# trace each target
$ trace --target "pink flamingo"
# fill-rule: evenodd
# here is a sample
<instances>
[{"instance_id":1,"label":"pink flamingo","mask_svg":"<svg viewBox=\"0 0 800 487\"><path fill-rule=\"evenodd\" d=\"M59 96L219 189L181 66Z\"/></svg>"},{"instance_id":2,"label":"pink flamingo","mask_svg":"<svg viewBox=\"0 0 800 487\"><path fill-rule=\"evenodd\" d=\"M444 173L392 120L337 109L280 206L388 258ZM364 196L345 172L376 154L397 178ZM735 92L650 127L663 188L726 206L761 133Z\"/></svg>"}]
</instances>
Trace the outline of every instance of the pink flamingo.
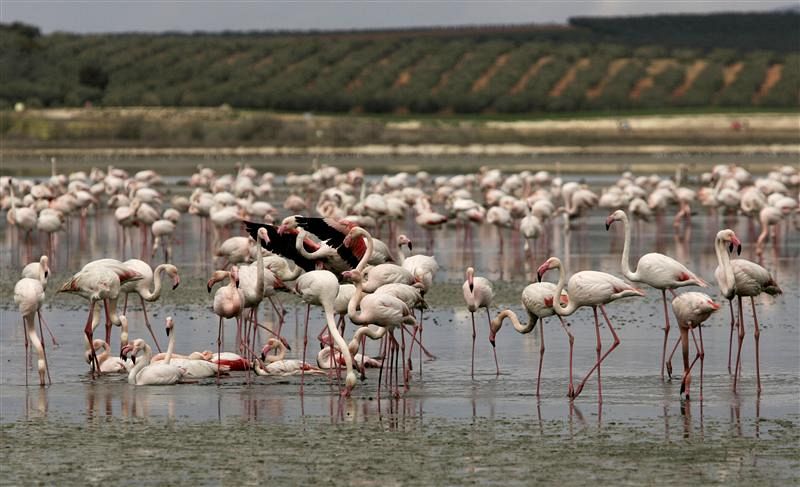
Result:
<instances>
[{"instance_id":1,"label":"pink flamingo","mask_svg":"<svg viewBox=\"0 0 800 487\"><path fill-rule=\"evenodd\" d=\"M36 279L24 278L18 281L14 288L14 300L17 305L22 316L25 330L25 353L26 387L28 384L28 342L36 349L38 356L38 360L37 364L40 382L40 386L45 386L45 373L51 383L44 345L40 340L35 329L34 316L39 312L45 296L44 290L40 281Z\"/></svg>"},{"instance_id":2,"label":"pink flamingo","mask_svg":"<svg viewBox=\"0 0 800 487\"><path fill-rule=\"evenodd\" d=\"M466 279L462 287L464 299L471 314L472 322L472 345L471 368L471 377L474 377L474 359L475 351L476 331L474 313L480 308L485 308L489 324L491 329L491 317L488 308L491 306L494 295L491 283L488 279L481 277L474 277L474 267L468 267L466 270Z\"/></svg>"},{"instance_id":3,"label":"pink flamingo","mask_svg":"<svg viewBox=\"0 0 800 487\"><path fill-rule=\"evenodd\" d=\"M127 373L126 364L121 358L110 355L110 345L102 339L93 339L93 347L96 355L98 350L103 350L101 354L96 356L100 366L99 371L102 374ZM85 352L86 363L92 363L92 355L90 351Z\"/></svg>"},{"instance_id":4,"label":"pink flamingo","mask_svg":"<svg viewBox=\"0 0 800 487\"><path fill-rule=\"evenodd\" d=\"M152 350L142 339L135 339L132 345L127 345L122 349L122 354L126 356L131 355L134 365L129 372L128 378L128 382L133 385L170 385L175 384L181 380L185 374L185 369L178 366L164 362L160 362L155 364L151 364ZM143 357L137 361L135 356L143 351Z\"/></svg>"},{"instance_id":5,"label":"pink flamingo","mask_svg":"<svg viewBox=\"0 0 800 487\"><path fill-rule=\"evenodd\" d=\"M757 393L761 393L759 349L759 339L760 333L754 298L762 293L777 295L783 293L774 279L766 269L757 264L745 259L739 259L731 260L728 254L728 250L732 250L733 246L737 246L737 252L741 253L741 243L732 230L726 229L718 232L715 242L715 250L718 261L718 266L714 272L721 292L731 303L731 322L733 327L733 313L732 300L735 295L738 299L738 334L739 338L733 389L735 393L740 369L740 362L741 350L745 333L743 318L742 296L750 297L754 321L754 332L757 379ZM733 328L731 328L731 336L729 342L729 371L732 345Z\"/></svg>"},{"instance_id":6,"label":"pink flamingo","mask_svg":"<svg viewBox=\"0 0 800 487\"><path fill-rule=\"evenodd\" d=\"M393 335L394 328L401 327L401 357L404 373L404 388L408 390L408 376L406 372L405 343L402 327L404 325L416 325L416 321L407 305L399 298L388 292L380 292L364 295L361 272L357 270L343 272L343 278L352 280L356 290L348 305L348 316L353 323L359 326L375 325L384 329L380 336L388 332L393 346L397 347L397 341Z\"/></svg>"},{"instance_id":7,"label":"pink flamingo","mask_svg":"<svg viewBox=\"0 0 800 487\"><path fill-rule=\"evenodd\" d=\"M266 367L261 367L258 361L254 361L254 369L258 375L287 376L296 375L302 373L326 374L322 369L313 366L303 361L292 359L285 359L286 352L288 348L284 343L279 340L274 338L270 338L262 349L261 354L261 361L267 361ZM273 349L279 350L277 355L267 355Z\"/></svg>"},{"instance_id":8,"label":"pink flamingo","mask_svg":"<svg viewBox=\"0 0 800 487\"><path fill-rule=\"evenodd\" d=\"M540 356L537 380L537 397L539 397L541 373L545 348L544 341L543 318L554 315L553 301L557 285L547 282L538 282L530 284L524 288L521 297L522 303L528 315L528 322L525 326L520 322L516 314L510 309L502 310L490 323L490 329L489 340L493 348L497 374L500 375L499 366L497 360L495 338L505 319L510 319L516 331L522 334L526 334L532 331L541 318L542 322L540 329ZM569 339L571 356L574 337L570 332L567 325L561 316L557 315ZM562 304L567 304L567 295L562 293L561 298Z\"/></svg>"},{"instance_id":9,"label":"pink flamingo","mask_svg":"<svg viewBox=\"0 0 800 487\"><path fill-rule=\"evenodd\" d=\"M238 267L234 265L229 271L216 271L206 285L210 294L214 282L226 279L230 279L228 285L222 287L216 291L213 302L213 312L219 316L218 336L217 341L218 348L217 355L220 358L223 339L223 319L236 318L237 338L240 334L241 326L241 313L243 308L244 298L242 293L239 289ZM218 366L217 373L217 380L219 380L221 371Z\"/></svg>"},{"instance_id":10,"label":"pink flamingo","mask_svg":"<svg viewBox=\"0 0 800 487\"><path fill-rule=\"evenodd\" d=\"M123 284L120 291L125 294L125 301L123 307L123 313L126 313L128 294L135 293L139 295L146 325L150 333L154 340L157 350L161 351L160 346L152 329L147 313L145 302L154 302L160 298L162 290L162 273L166 272L172 279L172 290L176 289L180 283L180 277L177 268L171 264L162 264L158 266L153 270L146 262L136 259L130 259L121 264L139 273L143 277L139 280ZM155 285L154 286L151 292L151 285Z\"/></svg>"},{"instance_id":11,"label":"pink flamingo","mask_svg":"<svg viewBox=\"0 0 800 487\"><path fill-rule=\"evenodd\" d=\"M623 274L628 280L647 284L661 291L664 309L665 322L661 364L661 375L663 380L667 345L670 327L666 296L667 289L674 293L673 289L680 287L692 285L707 287L707 283L690 271L683 265L674 259L663 254L654 252L643 255L639 260L636 266L636 270L632 271L629 264L631 233L628 217L624 211L618 210L608 216L606 223L607 231L615 221L622 221L624 229L625 238L621 264Z\"/></svg>"},{"instance_id":12,"label":"pink flamingo","mask_svg":"<svg viewBox=\"0 0 800 487\"><path fill-rule=\"evenodd\" d=\"M562 306L560 302L553 301L553 308L556 314L563 316L571 315L580 307L588 306L592 307L594 313L597 343L597 360L594 366L590 369L577 389L573 389L572 378L572 360L570 360L570 382L568 390L568 396L573 399L578 397L588 379L594 370L598 370L598 400L602 404L602 390L600 372L600 365L611 352L619 345L620 341L606 313L604 305L621 298L632 296L645 296L644 292L631 286L615 276L606 273L594 271L583 271L572 274L567 285L566 273L559 259L555 257L551 257L537 269L537 273L540 280L543 274L552 269L559 269L559 278L554 295L560 296L566 283L569 290L567 294L568 302L566 307ZM597 311L598 306L602 313L614 339L612 346L601 357L602 343L601 345L599 322Z\"/></svg>"},{"instance_id":13,"label":"pink flamingo","mask_svg":"<svg viewBox=\"0 0 800 487\"><path fill-rule=\"evenodd\" d=\"M680 394L686 393L686 399L689 400L690 373L692 368L698 359L700 360L700 400L702 401L703 368L704 352L701 324L721 307L707 295L699 292L686 292L673 299L672 306L677 321L680 328L683 356L684 370ZM689 365L689 344L688 337L690 331L697 350L696 358ZM698 328L699 338L699 348L694 335L694 328Z\"/></svg>"},{"instance_id":14,"label":"pink flamingo","mask_svg":"<svg viewBox=\"0 0 800 487\"><path fill-rule=\"evenodd\" d=\"M349 395L357 380L352 364L352 356L347 348L348 344L343 339L336 325L334 316L335 312L334 304L339 291L339 283L337 277L329 271L323 270L314 270L301 275L295 282L294 290L307 305L306 315L304 325L303 362L306 362L307 336L310 308L312 304L321 306L324 312L329 334L338 348L343 353L346 364L347 372L345 382L345 388L342 392L343 395ZM304 378L305 373L301 372L301 393L303 392Z\"/></svg>"},{"instance_id":15,"label":"pink flamingo","mask_svg":"<svg viewBox=\"0 0 800 487\"><path fill-rule=\"evenodd\" d=\"M41 283L43 290L47 290L47 285L50 274L50 269L48 263L49 260L47 255L41 255L39 262L32 262L26 265L23 269L21 275L22 278L30 278L38 280ZM58 346L58 343L39 309L38 316L40 322L44 324L44 329L47 330L49 335L50 335L53 346Z\"/></svg>"},{"instance_id":16,"label":"pink flamingo","mask_svg":"<svg viewBox=\"0 0 800 487\"><path fill-rule=\"evenodd\" d=\"M95 314L95 305L97 301L103 301L105 307L106 321L106 342L110 341L111 328L112 324L122 324L116 312L116 306L121 284L141 279L141 275L137 272L124 266L111 263L99 263L95 261L88 264L68 281L62 285L58 292L63 292L76 294L88 300L90 304L88 316L84 332L87 338L86 346L91 352L94 364L99 368L96 355L91 345L93 341L92 332L99 322L99 312Z\"/></svg>"}]
</instances>

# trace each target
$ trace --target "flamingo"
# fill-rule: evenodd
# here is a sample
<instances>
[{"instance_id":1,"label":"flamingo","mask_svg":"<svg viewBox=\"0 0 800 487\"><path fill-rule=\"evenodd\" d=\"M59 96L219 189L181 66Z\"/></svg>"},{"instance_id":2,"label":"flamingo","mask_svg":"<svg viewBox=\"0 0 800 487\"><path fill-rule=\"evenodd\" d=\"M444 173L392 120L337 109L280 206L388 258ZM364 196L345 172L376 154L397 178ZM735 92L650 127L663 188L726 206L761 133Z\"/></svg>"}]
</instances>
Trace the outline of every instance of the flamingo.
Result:
<instances>
[{"instance_id":1,"label":"flamingo","mask_svg":"<svg viewBox=\"0 0 800 487\"><path fill-rule=\"evenodd\" d=\"M135 292L139 295L145 320L145 323L153 339L158 351L161 351L159 344L152 329L147 313L145 302L154 302L160 298L162 290L162 274L164 272L172 278L172 290L176 289L180 283L180 277L177 268L171 264L162 264L158 266L153 270L146 262L136 259L130 259L121 264L139 273L142 277L140 280L123 284L120 291L125 294L125 303L123 307L123 313L126 311L128 294ZM150 290L152 283L154 286L153 291Z\"/></svg>"},{"instance_id":2,"label":"flamingo","mask_svg":"<svg viewBox=\"0 0 800 487\"><path fill-rule=\"evenodd\" d=\"M104 351L100 354L96 356L100 366L98 371L102 374L128 373L126 362L119 357L113 356L110 355L110 345L102 339L94 339L92 347L97 355L97 349L102 349ZM92 355L90 350L85 353L86 363L92 363Z\"/></svg>"},{"instance_id":3,"label":"flamingo","mask_svg":"<svg viewBox=\"0 0 800 487\"><path fill-rule=\"evenodd\" d=\"M481 277L474 277L474 267L468 267L466 270L466 280L462 286L464 299L471 314L472 322L472 345L471 368L471 377L474 377L474 360L476 333L474 313L481 307L486 309L488 321L491 329L491 317L488 308L491 306L494 295L491 283L488 279Z\"/></svg>"},{"instance_id":4,"label":"flamingo","mask_svg":"<svg viewBox=\"0 0 800 487\"><path fill-rule=\"evenodd\" d=\"M600 363L621 343L605 311L605 305L618 299L631 296L645 296L644 292L631 286L615 276L606 273L594 271L581 271L572 275L567 286L569 290L567 294L568 303L566 307L562 306L560 301L553 301L553 308L556 314L563 316L571 315L580 307L588 306L592 307L594 313L597 343L597 360L594 366L590 369L576 390L572 386L572 360L570 360L570 376L568 392L568 396L573 399L578 397L588 379L594 370L598 370L598 401L602 404L602 389L600 377ZM560 296L566 283L566 273L559 259L555 257L551 257L537 269L537 275L539 279L550 269L559 269L559 278L554 295ZM597 311L598 306L602 313L614 339L612 346L601 356L600 326ZM572 357L572 349L569 356Z\"/></svg>"},{"instance_id":5,"label":"flamingo","mask_svg":"<svg viewBox=\"0 0 800 487\"><path fill-rule=\"evenodd\" d=\"M134 365L129 372L128 379L129 384L136 385L170 385L175 384L181 380L185 374L185 369L175 365L163 362L151 364L152 348L141 339L135 339L132 345L126 345L122 351L122 355L126 356L130 355L134 363ZM135 356L143 351L143 357L137 361Z\"/></svg>"},{"instance_id":6,"label":"flamingo","mask_svg":"<svg viewBox=\"0 0 800 487\"><path fill-rule=\"evenodd\" d=\"M556 285L546 282L538 282L530 284L523 289L521 297L522 303L528 315L528 322L525 326L520 322L516 314L510 309L502 310L490 323L490 329L489 340L493 348L497 374L501 374L497 360L495 338L505 319L509 318L517 332L524 334L531 332L541 318L542 322L540 329L540 356L537 380L537 397L539 396L542 365L545 348L544 341L543 322L544 318L555 314L553 303L556 289ZM569 339L571 352L574 338L562 316L557 315ZM562 290L561 299L562 304L567 304L566 295Z\"/></svg>"},{"instance_id":7,"label":"flamingo","mask_svg":"<svg viewBox=\"0 0 800 487\"><path fill-rule=\"evenodd\" d=\"M26 206L17 207L17 199L14 194L14 188L13 181L9 176L8 181L8 185L10 192L11 206L11 210L7 212L6 216L8 223L25 232L25 239L28 257L30 258L32 242L31 241L31 233L37 224L37 211Z\"/></svg>"},{"instance_id":8,"label":"flamingo","mask_svg":"<svg viewBox=\"0 0 800 487\"><path fill-rule=\"evenodd\" d=\"M345 364L343 356L338 350L334 350L333 358L331 355L331 347L323 347L317 355L317 366L322 369L337 368L341 368ZM370 357L357 353L352 355L354 363L359 364L363 367L367 367L376 368L380 367L380 361Z\"/></svg>"},{"instance_id":9,"label":"flamingo","mask_svg":"<svg viewBox=\"0 0 800 487\"><path fill-rule=\"evenodd\" d=\"M701 364L700 381L700 400L702 401L703 368L704 352L701 326L720 306L704 293L696 292L688 292L675 297L672 302L672 307L680 329L683 355L684 371L681 387L680 394L686 393L686 399L689 400L690 371L698 358ZM690 331L697 348L697 342L694 336L694 328L698 328L699 338L699 346L695 359L689 365L689 347L688 336Z\"/></svg>"},{"instance_id":10,"label":"flamingo","mask_svg":"<svg viewBox=\"0 0 800 487\"><path fill-rule=\"evenodd\" d=\"M166 218L163 218L152 223L151 228L151 232L153 236L153 246L151 254L151 259L155 257L156 252L161 244L162 238L164 241L163 245L164 261L169 262L172 252L172 236L176 227L176 222Z\"/></svg>"},{"instance_id":11,"label":"flamingo","mask_svg":"<svg viewBox=\"0 0 800 487\"><path fill-rule=\"evenodd\" d=\"M345 388L341 393L348 396L357 381L352 365L352 358L346 343L336 327L334 316L334 304L339 291L339 285L338 278L331 272L324 270L314 270L301 275L295 282L294 290L307 305L304 330L303 356L302 361L306 363L307 334L310 309L312 304L322 306L324 312L329 334L336 345L342 352L345 359L347 371L345 382ZM304 373L301 371L301 394L303 390Z\"/></svg>"},{"instance_id":12,"label":"flamingo","mask_svg":"<svg viewBox=\"0 0 800 487\"><path fill-rule=\"evenodd\" d=\"M357 270L343 272L342 278L351 280L355 286L355 292L348 305L348 316L353 323L360 326L375 325L384 329L381 335L389 332L393 345L398 344L392 335L395 327L401 327L401 336L403 343L401 350L401 358L403 362L405 390L408 388L408 377L405 371L405 342L402 330L402 325L416 325L416 322L409 308L402 300L389 293L377 293L364 295L361 272Z\"/></svg>"},{"instance_id":13,"label":"flamingo","mask_svg":"<svg viewBox=\"0 0 800 487\"><path fill-rule=\"evenodd\" d=\"M37 365L40 382L40 386L45 386L45 373L48 377L48 381L51 383L44 345L35 331L34 315L39 312L45 296L44 290L40 281L36 279L28 278L22 278L16 284L14 288L14 300L18 307L23 319L23 323L25 330L25 351L26 387L28 384L28 342L35 348L38 355Z\"/></svg>"},{"instance_id":14,"label":"flamingo","mask_svg":"<svg viewBox=\"0 0 800 487\"><path fill-rule=\"evenodd\" d=\"M278 339L270 338L262 349L261 354L261 361L267 361L267 366L262 368L258 361L254 361L254 369L258 375L289 376L304 373L324 374L325 373L322 369L313 366L303 361L290 359L285 359L286 352L288 347ZM268 356L269 351L277 348L279 350L278 354Z\"/></svg>"},{"instance_id":15,"label":"flamingo","mask_svg":"<svg viewBox=\"0 0 800 487\"><path fill-rule=\"evenodd\" d=\"M154 357L151 361L153 364L162 362L166 364L171 364L181 367L184 371L183 377L191 379L204 378L213 377L217 372L226 373L230 370L230 367L214 363L201 359L177 357L174 356L175 339L174 320L170 315L165 319L166 325L166 333L169 338L168 348L166 354L157 362Z\"/></svg>"},{"instance_id":16,"label":"flamingo","mask_svg":"<svg viewBox=\"0 0 800 487\"><path fill-rule=\"evenodd\" d=\"M137 272L124 266L106 262L102 260L88 263L81 271L73 275L71 279L62 285L58 292L63 292L76 294L89 301L89 312L84 332L86 336L86 347L91 351L95 365L99 366L95 353L91 346L93 339L92 334L99 321L99 312L95 314L95 305L97 301L104 301L106 316L106 342L110 341L110 333L112 324L121 324L119 317L116 312L116 306L121 284L131 281L139 280L143 277Z\"/></svg>"},{"instance_id":17,"label":"flamingo","mask_svg":"<svg viewBox=\"0 0 800 487\"><path fill-rule=\"evenodd\" d=\"M226 279L230 279L228 285L222 287L216 291L213 302L213 312L219 316L219 320L217 344L218 345L217 356L221 358L221 353L223 337L223 319L235 318L237 327L237 337L240 336L241 328L241 313L243 308L244 298L242 291L239 288L238 268L234 264L229 271L216 271L206 285L210 294L214 282ZM217 374L217 380L219 380L221 370L218 367Z\"/></svg>"},{"instance_id":18,"label":"flamingo","mask_svg":"<svg viewBox=\"0 0 800 487\"><path fill-rule=\"evenodd\" d=\"M623 274L629 281L644 283L661 291L665 318L664 337L661 361L661 376L663 380L667 345L670 327L666 296L667 289L674 293L673 289L680 287L693 285L707 287L707 283L690 271L682 264L672 258L660 253L648 253L639 258L635 271L631 271L629 263L631 234L630 226L627 215L623 210L617 210L606 218L606 230L616 221L621 221L623 225L625 238L621 264Z\"/></svg>"},{"instance_id":19,"label":"flamingo","mask_svg":"<svg viewBox=\"0 0 800 487\"><path fill-rule=\"evenodd\" d=\"M32 262L26 265L23 269L21 275L22 278L30 278L38 280L41 284L44 291L46 291L50 270L48 263L49 260L47 255L41 255L39 262ZM58 343L40 311L37 313L40 321L44 324L44 328L48 331L53 345L58 347Z\"/></svg>"},{"instance_id":20,"label":"flamingo","mask_svg":"<svg viewBox=\"0 0 800 487\"><path fill-rule=\"evenodd\" d=\"M721 293L730 301L731 319L732 328L729 343L729 371L732 346L733 326L733 309L732 300L735 295L738 299L738 335L739 339L733 388L735 393L739 374L741 349L745 333L743 318L742 296L750 297L754 323L754 332L757 380L757 393L761 393L759 349L759 339L760 333L754 298L762 293L777 295L783 293L769 271L757 264L745 259L739 259L731 260L726 249L727 244L732 251L733 246L737 246L737 252L741 253L741 243L732 230L726 229L717 233L715 244L715 250L719 266L715 270L715 274Z\"/></svg>"}]
</instances>

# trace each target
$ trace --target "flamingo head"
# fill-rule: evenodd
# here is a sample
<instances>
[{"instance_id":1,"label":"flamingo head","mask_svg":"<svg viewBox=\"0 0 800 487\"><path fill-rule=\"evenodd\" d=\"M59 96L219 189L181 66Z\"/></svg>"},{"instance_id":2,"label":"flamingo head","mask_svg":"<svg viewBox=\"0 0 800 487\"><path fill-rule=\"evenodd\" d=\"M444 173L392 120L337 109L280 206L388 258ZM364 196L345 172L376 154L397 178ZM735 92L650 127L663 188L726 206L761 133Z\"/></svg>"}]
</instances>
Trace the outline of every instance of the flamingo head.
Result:
<instances>
[{"instance_id":1,"label":"flamingo head","mask_svg":"<svg viewBox=\"0 0 800 487\"><path fill-rule=\"evenodd\" d=\"M167 336L169 336L171 332L171 331L174 327L174 322L173 317L170 316L166 317L166 332Z\"/></svg>"},{"instance_id":2,"label":"flamingo head","mask_svg":"<svg viewBox=\"0 0 800 487\"><path fill-rule=\"evenodd\" d=\"M355 270L349 270L351 271L346 271L342 273L342 277L353 282L361 282L363 278L361 271Z\"/></svg>"},{"instance_id":3,"label":"flamingo head","mask_svg":"<svg viewBox=\"0 0 800 487\"><path fill-rule=\"evenodd\" d=\"M120 359L125 360L132 353L134 349L133 345L129 344L127 344L121 349L120 354ZM135 352L131 358L132 361L135 365Z\"/></svg>"},{"instance_id":4,"label":"flamingo head","mask_svg":"<svg viewBox=\"0 0 800 487\"><path fill-rule=\"evenodd\" d=\"M402 234L402 235L398 236L397 241L398 247L403 247L401 246L405 244L408 245L409 250L412 251L413 250L413 246L412 242L406 235Z\"/></svg>"},{"instance_id":5,"label":"flamingo head","mask_svg":"<svg viewBox=\"0 0 800 487\"><path fill-rule=\"evenodd\" d=\"M559 259L555 257L551 257L540 266L537 270L537 278L540 283L543 275L549 270L556 268L560 268L561 263Z\"/></svg>"},{"instance_id":6,"label":"flamingo head","mask_svg":"<svg viewBox=\"0 0 800 487\"><path fill-rule=\"evenodd\" d=\"M278 235L282 235L288 232L289 230L297 228L298 226L295 216L289 216L284 219L278 229Z\"/></svg>"},{"instance_id":7,"label":"flamingo head","mask_svg":"<svg viewBox=\"0 0 800 487\"><path fill-rule=\"evenodd\" d=\"M606 218L606 230L608 231L613 223L613 222L617 221L621 221L625 216L625 212L621 210L617 210Z\"/></svg>"},{"instance_id":8,"label":"flamingo head","mask_svg":"<svg viewBox=\"0 0 800 487\"><path fill-rule=\"evenodd\" d=\"M470 292L474 292L474 268L469 266L466 270L466 278Z\"/></svg>"},{"instance_id":9,"label":"flamingo head","mask_svg":"<svg viewBox=\"0 0 800 487\"><path fill-rule=\"evenodd\" d=\"M172 279L173 284L172 287L173 290L179 286L180 282L180 277L177 268L173 265L166 265L166 272Z\"/></svg>"},{"instance_id":10,"label":"flamingo head","mask_svg":"<svg viewBox=\"0 0 800 487\"><path fill-rule=\"evenodd\" d=\"M355 386L357 382L357 378L355 373L352 371L347 374L345 385L345 389L342 393L346 396L349 396L351 391Z\"/></svg>"},{"instance_id":11,"label":"flamingo head","mask_svg":"<svg viewBox=\"0 0 800 487\"><path fill-rule=\"evenodd\" d=\"M232 266L230 270L230 276L232 280L235 284L236 288L239 288L240 284L238 267L236 266Z\"/></svg>"},{"instance_id":12,"label":"flamingo head","mask_svg":"<svg viewBox=\"0 0 800 487\"><path fill-rule=\"evenodd\" d=\"M741 242L735 234L733 230L729 229L725 229L718 232L716 239L728 243L728 249L730 253L732 253L735 245L737 249L737 254L741 254Z\"/></svg>"},{"instance_id":13,"label":"flamingo head","mask_svg":"<svg viewBox=\"0 0 800 487\"><path fill-rule=\"evenodd\" d=\"M259 239L266 243L270 242L269 241L268 233L266 227L262 227L258 229L257 235Z\"/></svg>"},{"instance_id":14,"label":"flamingo head","mask_svg":"<svg viewBox=\"0 0 800 487\"><path fill-rule=\"evenodd\" d=\"M226 271L218 270L213 273L211 277L207 283L207 287L208 293L210 293L215 283L216 283L228 277L229 273Z\"/></svg>"},{"instance_id":15,"label":"flamingo head","mask_svg":"<svg viewBox=\"0 0 800 487\"><path fill-rule=\"evenodd\" d=\"M343 241L343 245L347 248L350 248L352 243L353 239L359 236L367 237L372 238L363 228L355 226L351 229L345 237Z\"/></svg>"},{"instance_id":16,"label":"flamingo head","mask_svg":"<svg viewBox=\"0 0 800 487\"><path fill-rule=\"evenodd\" d=\"M48 256L44 255L40 257L40 268L41 268L44 275L44 278L46 279L48 278L50 273L49 262Z\"/></svg>"},{"instance_id":17,"label":"flamingo head","mask_svg":"<svg viewBox=\"0 0 800 487\"><path fill-rule=\"evenodd\" d=\"M715 311L719 309L720 309L721 305L718 303L714 302L714 301L709 299L707 302L708 305Z\"/></svg>"}]
</instances>

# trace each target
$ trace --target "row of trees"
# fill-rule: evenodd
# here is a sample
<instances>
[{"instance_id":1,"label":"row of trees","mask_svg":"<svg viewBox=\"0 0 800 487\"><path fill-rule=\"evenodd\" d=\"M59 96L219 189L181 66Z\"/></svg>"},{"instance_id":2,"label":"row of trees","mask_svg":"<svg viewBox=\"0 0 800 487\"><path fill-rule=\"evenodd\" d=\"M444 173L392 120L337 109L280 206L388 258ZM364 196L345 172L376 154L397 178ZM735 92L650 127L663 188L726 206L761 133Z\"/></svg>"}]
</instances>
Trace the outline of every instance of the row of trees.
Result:
<instances>
[{"instance_id":1,"label":"row of trees","mask_svg":"<svg viewBox=\"0 0 800 487\"><path fill-rule=\"evenodd\" d=\"M798 105L798 54L762 50L745 52L732 48L674 48L656 45L632 46L623 44L557 43L484 37L321 36L79 35L57 34L43 36L29 26L0 27L0 104L7 106L22 100L34 106L78 106L89 103L112 106L151 105L188 106L215 106L226 103L236 107L293 110L389 112L402 109L421 114L449 110L461 113L553 111L712 105L740 107L756 106L785 107ZM653 81L633 95L633 87L648 75L647 68L670 59L667 67L651 77ZM699 62L705 65L686 89L677 89L688 80L689 67Z\"/></svg>"}]
</instances>

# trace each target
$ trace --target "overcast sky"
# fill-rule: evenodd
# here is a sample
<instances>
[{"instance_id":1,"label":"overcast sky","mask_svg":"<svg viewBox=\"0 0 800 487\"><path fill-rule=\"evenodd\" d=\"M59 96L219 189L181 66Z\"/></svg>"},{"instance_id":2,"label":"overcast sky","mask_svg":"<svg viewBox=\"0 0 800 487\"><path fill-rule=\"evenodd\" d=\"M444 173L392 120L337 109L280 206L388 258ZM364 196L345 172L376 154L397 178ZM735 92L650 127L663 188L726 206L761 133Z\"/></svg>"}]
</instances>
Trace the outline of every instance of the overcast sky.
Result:
<instances>
[{"instance_id":1,"label":"overcast sky","mask_svg":"<svg viewBox=\"0 0 800 487\"><path fill-rule=\"evenodd\" d=\"M0 0L0 20L5 23L19 21L36 25L46 33L57 31L79 32L162 31L182 31L263 30L286 29L294 30L402 27L409 26L517 23L564 23L568 17L582 15L624 15L691 12L771 10L792 5L794 0L764 1L641 0L637 1L603 0L589 1L490 1L247 1L184 1L140 0L136 1Z\"/></svg>"}]
</instances>

